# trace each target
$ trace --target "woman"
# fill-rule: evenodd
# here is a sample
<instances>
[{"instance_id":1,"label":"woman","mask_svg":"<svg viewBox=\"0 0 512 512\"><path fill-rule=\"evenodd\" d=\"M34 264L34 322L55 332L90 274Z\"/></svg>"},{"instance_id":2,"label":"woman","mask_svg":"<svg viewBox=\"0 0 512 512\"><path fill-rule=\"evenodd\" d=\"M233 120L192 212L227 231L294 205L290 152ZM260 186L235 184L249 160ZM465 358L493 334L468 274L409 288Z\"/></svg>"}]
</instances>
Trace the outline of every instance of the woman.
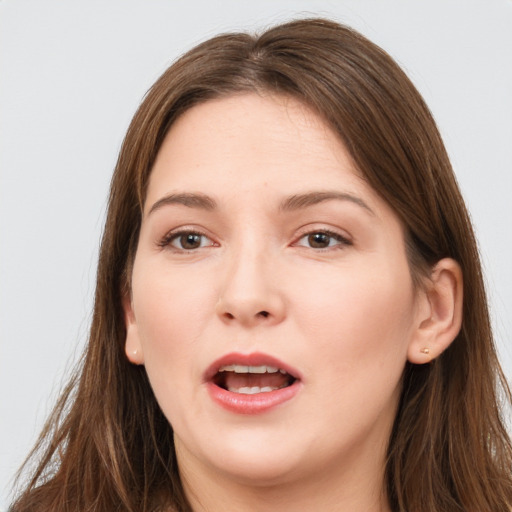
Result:
<instances>
[{"instance_id":1,"label":"woman","mask_svg":"<svg viewBox=\"0 0 512 512\"><path fill-rule=\"evenodd\" d=\"M40 464L12 510L197 510L508 511L512 505L510 442L499 413L498 392L510 396L493 345L478 255L468 216L435 124L417 91L388 55L354 31L325 20L302 20L278 26L257 37L241 34L222 35L197 46L172 66L150 90L130 125L115 171L100 256L93 323L83 367L65 391L35 450Z\"/></svg>"}]
</instances>

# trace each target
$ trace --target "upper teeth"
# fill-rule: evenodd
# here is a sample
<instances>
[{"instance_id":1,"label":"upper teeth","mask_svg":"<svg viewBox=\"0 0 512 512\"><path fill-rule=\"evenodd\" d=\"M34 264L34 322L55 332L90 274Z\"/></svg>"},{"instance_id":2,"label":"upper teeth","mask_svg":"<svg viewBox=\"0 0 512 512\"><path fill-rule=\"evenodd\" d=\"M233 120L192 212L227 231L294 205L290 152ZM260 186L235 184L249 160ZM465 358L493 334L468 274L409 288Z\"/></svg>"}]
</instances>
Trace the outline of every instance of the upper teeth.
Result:
<instances>
[{"instance_id":1,"label":"upper teeth","mask_svg":"<svg viewBox=\"0 0 512 512\"><path fill-rule=\"evenodd\" d=\"M219 368L219 372L224 372L247 373L257 373L261 374L266 373L275 373L279 371L285 375L286 371L275 367L263 365L259 366L230 365L224 365Z\"/></svg>"}]
</instances>

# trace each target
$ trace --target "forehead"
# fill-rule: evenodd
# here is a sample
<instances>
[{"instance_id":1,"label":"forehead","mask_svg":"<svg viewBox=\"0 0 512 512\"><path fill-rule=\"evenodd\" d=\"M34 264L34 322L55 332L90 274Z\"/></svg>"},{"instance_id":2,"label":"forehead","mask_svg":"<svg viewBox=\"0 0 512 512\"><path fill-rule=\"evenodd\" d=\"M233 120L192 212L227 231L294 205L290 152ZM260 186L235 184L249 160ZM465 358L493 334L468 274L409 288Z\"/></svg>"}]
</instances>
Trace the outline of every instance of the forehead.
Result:
<instances>
[{"instance_id":1,"label":"forehead","mask_svg":"<svg viewBox=\"0 0 512 512\"><path fill-rule=\"evenodd\" d=\"M172 125L161 147L151 173L146 204L151 203L160 194L183 190L216 194L250 194L257 190L264 190L269 194L281 192L300 193L304 189L324 189L341 188L355 192L364 188L368 194L374 194L357 171L351 157L339 138L319 116L298 100L285 96L248 93L207 101L188 110Z\"/></svg>"}]
</instances>

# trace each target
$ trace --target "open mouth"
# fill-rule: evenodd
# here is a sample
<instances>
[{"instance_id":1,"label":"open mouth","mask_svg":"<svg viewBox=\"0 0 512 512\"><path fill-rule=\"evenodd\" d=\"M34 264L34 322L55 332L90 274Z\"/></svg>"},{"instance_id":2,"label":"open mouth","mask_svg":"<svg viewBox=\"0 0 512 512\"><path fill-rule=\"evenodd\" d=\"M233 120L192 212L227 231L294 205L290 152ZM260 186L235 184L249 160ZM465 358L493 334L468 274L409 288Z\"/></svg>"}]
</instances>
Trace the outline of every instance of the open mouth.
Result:
<instances>
[{"instance_id":1,"label":"open mouth","mask_svg":"<svg viewBox=\"0 0 512 512\"><path fill-rule=\"evenodd\" d=\"M234 364L220 366L217 372L213 377L212 381L216 386L233 393L249 395L254 394L267 393L285 388L290 386L297 380L285 370L277 367L264 365L254 366L250 366Z\"/></svg>"},{"instance_id":2,"label":"open mouth","mask_svg":"<svg viewBox=\"0 0 512 512\"><path fill-rule=\"evenodd\" d=\"M270 355L256 352L250 354L234 353L225 355L213 362L204 374L204 381L210 397L213 401L231 413L246 415L252 415L264 413L293 400L300 392L303 387L302 377L299 371Z\"/></svg>"}]
</instances>

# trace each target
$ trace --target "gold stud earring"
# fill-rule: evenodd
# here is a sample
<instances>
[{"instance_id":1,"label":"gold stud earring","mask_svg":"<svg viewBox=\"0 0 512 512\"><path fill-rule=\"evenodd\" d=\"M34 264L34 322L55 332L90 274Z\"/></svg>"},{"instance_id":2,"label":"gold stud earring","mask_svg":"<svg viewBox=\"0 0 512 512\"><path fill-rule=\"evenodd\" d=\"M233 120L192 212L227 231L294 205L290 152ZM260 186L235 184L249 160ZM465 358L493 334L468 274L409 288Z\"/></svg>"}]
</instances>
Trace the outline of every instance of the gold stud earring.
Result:
<instances>
[{"instance_id":1,"label":"gold stud earring","mask_svg":"<svg viewBox=\"0 0 512 512\"><path fill-rule=\"evenodd\" d=\"M428 354L427 355L431 352L430 351L428 347L425 347L421 349L420 352L424 354Z\"/></svg>"}]
</instances>

